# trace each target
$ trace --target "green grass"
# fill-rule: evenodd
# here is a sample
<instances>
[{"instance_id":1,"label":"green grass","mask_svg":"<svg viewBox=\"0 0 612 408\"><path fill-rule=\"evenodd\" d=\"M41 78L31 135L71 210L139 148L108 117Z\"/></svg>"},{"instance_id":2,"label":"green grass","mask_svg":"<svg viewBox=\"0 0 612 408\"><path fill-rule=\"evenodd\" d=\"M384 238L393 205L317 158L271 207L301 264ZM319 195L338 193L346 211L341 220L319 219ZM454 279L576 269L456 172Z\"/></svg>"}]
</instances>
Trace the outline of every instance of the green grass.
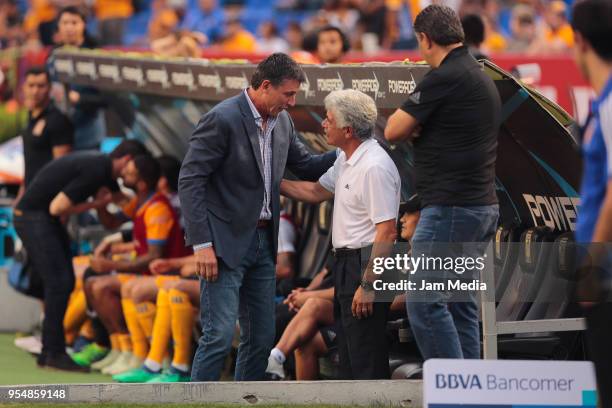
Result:
<instances>
[{"instance_id":1,"label":"green grass","mask_svg":"<svg viewBox=\"0 0 612 408\"><path fill-rule=\"evenodd\" d=\"M0 333L0 385L37 384L54 384L77 383L107 383L112 382L112 377L98 373L67 373L42 369L36 366L35 358L27 352L21 350L14 346L15 334Z\"/></svg>"}]
</instances>

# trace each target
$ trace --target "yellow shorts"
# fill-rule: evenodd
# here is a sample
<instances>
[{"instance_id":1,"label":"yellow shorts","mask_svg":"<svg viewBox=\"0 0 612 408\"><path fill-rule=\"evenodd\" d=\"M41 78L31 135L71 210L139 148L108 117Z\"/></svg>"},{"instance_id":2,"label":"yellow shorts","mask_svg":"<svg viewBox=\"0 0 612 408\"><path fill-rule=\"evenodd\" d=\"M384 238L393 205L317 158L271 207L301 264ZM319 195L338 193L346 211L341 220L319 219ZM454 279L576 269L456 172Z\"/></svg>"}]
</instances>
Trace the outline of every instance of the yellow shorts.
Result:
<instances>
[{"instance_id":1,"label":"yellow shorts","mask_svg":"<svg viewBox=\"0 0 612 408\"><path fill-rule=\"evenodd\" d=\"M165 283L169 281L174 281L180 279L180 275L159 275L155 277L155 283L158 289L160 289L164 288Z\"/></svg>"}]
</instances>

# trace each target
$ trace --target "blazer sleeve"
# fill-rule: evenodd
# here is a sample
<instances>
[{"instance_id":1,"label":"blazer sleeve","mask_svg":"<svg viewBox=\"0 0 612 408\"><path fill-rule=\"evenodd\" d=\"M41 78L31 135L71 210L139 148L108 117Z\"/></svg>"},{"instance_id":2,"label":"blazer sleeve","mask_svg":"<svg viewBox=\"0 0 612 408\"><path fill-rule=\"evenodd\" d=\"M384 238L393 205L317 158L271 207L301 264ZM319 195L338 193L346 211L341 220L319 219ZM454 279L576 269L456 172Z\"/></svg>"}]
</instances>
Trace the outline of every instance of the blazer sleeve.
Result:
<instances>
[{"instance_id":1,"label":"blazer sleeve","mask_svg":"<svg viewBox=\"0 0 612 408\"><path fill-rule=\"evenodd\" d=\"M336 149L326 153L317 155L311 154L297 136L293 122L290 119L291 129L291 137L287 159L287 166L292 173L302 180L313 181L317 181L329 168L333 166L337 156Z\"/></svg>"},{"instance_id":2,"label":"blazer sleeve","mask_svg":"<svg viewBox=\"0 0 612 408\"><path fill-rule=\"evenodd\" d=\"M224 127L217 112L211 111L204 115L196 127L191 137L188 150L181 167L179 178L179 193L181 208L185 223L186 245L196 245L213 241L207 210L206 198L210 177L223 161L228 148L227 133L223 131Z\"/></svg>"}]
</instances>

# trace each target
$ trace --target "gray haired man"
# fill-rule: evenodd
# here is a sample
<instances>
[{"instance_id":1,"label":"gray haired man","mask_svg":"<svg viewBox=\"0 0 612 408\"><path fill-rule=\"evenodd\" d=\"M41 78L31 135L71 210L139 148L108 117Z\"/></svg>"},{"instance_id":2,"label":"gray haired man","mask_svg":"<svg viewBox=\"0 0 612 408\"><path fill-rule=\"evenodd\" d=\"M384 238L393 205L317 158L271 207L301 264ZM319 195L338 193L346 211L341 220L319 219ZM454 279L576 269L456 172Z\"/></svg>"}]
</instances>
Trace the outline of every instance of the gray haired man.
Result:
<instances>
[{"instance_id":1,"label":"gray haired man","mask_svg":"<svg viewBox=\"0 0 612 408\"><path fill-rule=\"evenodd\" d=\"M330 93L325 100L327 115L322 124L329 144L336 146L341 150L334 164L317 182L283 181L281 185L281 193L295 199L315 203L335 198L333 215L332 242L336 259L334 268L335 280L334 311L340 361L340 375L342 379L380 379L389 377L388 352L385 330L389 303L374 302L373 286L374 276L368 267L362 276L362 248L373 244L371 259L382 254L396 238L396 222L399 206L401 181L396 166L383 148L372 138L377 115L377 109L374 101L364 93L354 90L341 90Z\"/></svg>"}]
</instances>

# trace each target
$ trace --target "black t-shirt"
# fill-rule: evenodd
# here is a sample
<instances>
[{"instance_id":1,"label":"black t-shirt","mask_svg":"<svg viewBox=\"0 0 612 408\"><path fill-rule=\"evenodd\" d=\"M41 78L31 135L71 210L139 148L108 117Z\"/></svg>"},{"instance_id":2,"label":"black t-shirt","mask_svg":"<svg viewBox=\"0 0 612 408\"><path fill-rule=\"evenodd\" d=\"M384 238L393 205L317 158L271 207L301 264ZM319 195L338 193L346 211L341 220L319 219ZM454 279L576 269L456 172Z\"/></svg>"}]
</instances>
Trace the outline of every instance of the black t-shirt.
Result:
<instances>
[{"instance_id":1,"label":"black t-shirt","mask_svg":"<svg viewBox=\"0 0 612 408\"><path fill-rule=\"evenodd\" d=\"M27 188L17 207L24 211L48 211L51 201L62 191L75 204L83 202L93 195L102 187L107 187L112 191L118 191L118 186L112 175L112 162L109 156L95 152L75 152L52 161L42 168Z\"/></svg>"},{"instance_id":2,"label":"black t-shirt","mask_svg":"<svg viewBox=\"0 0 612 408\"><path fill-rule=\"evenodd\" d=\"M501 101L493 81L484 72L481 66L469 53L466 47L462 46L451 51L437 69L432 69L417 86L401 109L413 116L422 126L420 134L413 142L415 158L416 188L423 205L462 206L488 205L498 203L494 188L497 139L500 122Z\"/></svg>"},{"instance_id":3,"label":"black t-shirt","mask_svg":"<svg viewBox=\"0 0 612 408\"><path fill-rule=\"evenodd\" d=\"M23 142L25 169L25 174L24 181L26 188L41 168L53 159L53 155L52 151L54 146L63 145L72 145L74 142L74 128L67 116L60 112L54 104L51 103L36 117L29 116L28 126L23 134Z\"/></svg>"}]
</instances>

